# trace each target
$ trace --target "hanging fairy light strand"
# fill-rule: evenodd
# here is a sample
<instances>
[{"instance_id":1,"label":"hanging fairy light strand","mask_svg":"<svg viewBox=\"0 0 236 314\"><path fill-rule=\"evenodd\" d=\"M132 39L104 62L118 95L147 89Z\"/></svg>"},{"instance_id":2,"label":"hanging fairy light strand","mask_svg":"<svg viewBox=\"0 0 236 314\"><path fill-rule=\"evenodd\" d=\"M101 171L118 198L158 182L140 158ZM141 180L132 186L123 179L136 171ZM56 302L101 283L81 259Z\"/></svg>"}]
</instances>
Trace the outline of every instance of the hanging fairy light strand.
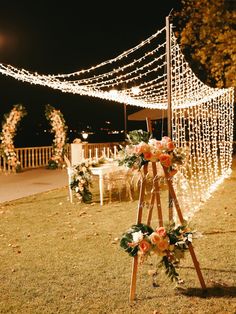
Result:
<instances>
[{"instance_id":1,"label":"hanging fairy light strand","mask_svg":"<svg viewBox=\"0 0 236 314\"><path fill-rule=\"evenodd\" d=\"M180 173L175 179L176 190L186 218L191 218L202 202L208 199L217 187L231 172L232 159L233 127L233 98L234 92L232 88L226 89L214 89L209 87L202 83L190 69L174 37L172 35L172 105L172 130L173 138L178 146L184 148L187 153L186 163L183 166Z\"/></svg>"}]
</instances>

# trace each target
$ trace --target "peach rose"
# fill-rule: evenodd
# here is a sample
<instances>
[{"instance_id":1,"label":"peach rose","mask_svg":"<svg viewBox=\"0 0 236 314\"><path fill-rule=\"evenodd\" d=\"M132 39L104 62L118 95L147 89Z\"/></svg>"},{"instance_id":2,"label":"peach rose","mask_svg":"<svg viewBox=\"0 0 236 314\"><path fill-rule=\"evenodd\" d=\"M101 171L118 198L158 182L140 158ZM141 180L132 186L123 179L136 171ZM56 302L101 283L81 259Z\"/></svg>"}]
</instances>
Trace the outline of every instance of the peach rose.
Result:
<instances>
[{"instance_id":1,"label":"peach rose","mask_svg":"<svg viewBox=\"0 0 236 314\"><path fill-rule=\"evenodd\" d=\"M177 172L178 171L174 169L170 171L169 174L170 176L174 176Z\"/></svg>"},{"instance_id":2,"label":"peach rose","mask_svg":"<svg viewBox=\"0 0 236 314\"><path fill-rule=\"evenodd\" d=\"M160 235L158 233L154 232L149 236L149 237L151 241L152 244L156 244L161 241Z\"/></svg>"},{"instance_id":3,"label":"peach rose","mask_svg":"<svg viewBox=\"0 0 236 314\"><path fill-rule=\"evenodd\" d=\"M153 156L154 155L150 152L145 152L144 154L144 158L147 160L151 160Z\"/></svg>"},{"instance_id":4,"label":"peach rose","mask_svg":"<svg viewBox=\"0 0 236 314\"><path fill-rule=\"evenodd\" d=\"M147 143L143 142L139 143L136 147L136 153L140 154L150 152L150 147Z\"/></svg>"},{"instance_id":5,"label":"peach rose","mask_svg":"<svg viewBox=\"0 0 236 314\"><path fill-rule=\"evenodd\" d=\"M154 151L153 154L153 160L155 157L155 160L159 160L159 155L160 157L161 153L160 151Z\"/></svg>"},{"instance_id":6,"label":"peach rose","mask_svg":"<svg viewBox=\"0 0 236 314\"><path fill-rule=\"evenodd\" d=\"M161 141L157 141L156 144L156 148L161 151L164 149L164 148Z\"/></svg>"},{"instance_id":7,"label":"peach rose","mask_svg":"<svg viewBox=\"0 0 236 314\"><path fill-rule=\"evenodd\" d=\"M171 156L168 154L161 154L159 157L159 159L161 163L163 166L169 168L167 167L171 166Z\"/></svg>"},{"instance_id":8,"label":"peach rose","mask_svg":"<svg viewBox=\"0 0 236 314\"><path fill-rule=\"evenodd\" d=\"M139 248L142 253L147 253L150 249L151 245L148 241L144 240L142 240L139 244Z\"/></svg>"},{"instance_id":9,"label":"peach rose","mask_svg":"<svg viewBox=\"0 0 236 314\"><path fill-rule=\"evenodd\" d=\"M166 237L165 239L160 239L162 240L158 242L157 245L157 246L160 251L164 251L168 249L169 247L169 241Z\"/></svg>"},{"instance_id":10,"label":"peach rose","mask_svg":"<svg viewBox=\"0 0 236 314\"><path fill-rule=\"evenodd\" d=\"M168 152L169 151L173 151L175 148L175 146L173 142L171 142L173 141L169 142L166 144Z\"/></svg>"}]
</instances>

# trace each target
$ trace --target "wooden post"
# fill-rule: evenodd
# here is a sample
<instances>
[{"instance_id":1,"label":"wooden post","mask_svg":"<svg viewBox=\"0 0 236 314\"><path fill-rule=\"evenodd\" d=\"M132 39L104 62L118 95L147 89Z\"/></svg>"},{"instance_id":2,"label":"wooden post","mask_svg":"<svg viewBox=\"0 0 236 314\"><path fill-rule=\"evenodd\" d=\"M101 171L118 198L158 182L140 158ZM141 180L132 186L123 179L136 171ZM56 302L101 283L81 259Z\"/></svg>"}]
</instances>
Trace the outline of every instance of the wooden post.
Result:
<instances>
[{"instance_id":1,"label":"wooden post","mask_svg":"<svg viewBox=\"0 0 236 314\"><path fill-rule=\"evenodd\" d=\"M128 105L124 104L124 132L126 138L127 132L127 106Z\"/></svg>"},{"instance_id":2,"label":"wooden post","mask_svg":"<svg viewBox=\"0 0 236 314\"><path fill-rule=\"evenodd\" d=\"M172 139L172 104L171 99L172 95L171 80L171 32L169 16L167 16L166 19L166 48L167 76L167 98L168 106L167 110L168 122L168 137ZM173 221L173 202L170 193L169 194L169 221Z\"/></svg>"}]
</instances>

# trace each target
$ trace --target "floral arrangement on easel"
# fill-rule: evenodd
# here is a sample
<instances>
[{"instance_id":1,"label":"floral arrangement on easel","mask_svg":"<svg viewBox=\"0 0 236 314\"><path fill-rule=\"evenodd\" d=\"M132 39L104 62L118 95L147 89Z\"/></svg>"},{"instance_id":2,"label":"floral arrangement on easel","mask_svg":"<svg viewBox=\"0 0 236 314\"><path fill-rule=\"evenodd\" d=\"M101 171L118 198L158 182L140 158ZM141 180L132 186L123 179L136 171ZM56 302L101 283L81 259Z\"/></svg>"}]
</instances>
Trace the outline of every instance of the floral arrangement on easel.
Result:
<instances>
[{"instance_id":1,"label":"floral arrangement on easel","mask_svg":"<svg viewBox=\"0 0 236 314\"><path fill-rule=\"evenodd\" d=\"M13 167L13 169L17 172L21 171L21 166L16 154L13 139L16 133L16 130L19 123L22 118L26 115L26 111L24 107L22 105L18 104L14 106L10 113L4 116L4 120L2 126L2 131L0 135L1 143L1 155L3 155L6 159L9 166Z\"/></svg>"},{"instance_id":2,"label":"floral arrangement on easel","mask_svg":"<svg viewBox=\"0 0 236 314\"><path fill-rule=\"evenodd\" d=\"M51 128L51 133L55 134L53 142L53 152L48 164L47 168L50 169L57 169L57 168L62 166L63 164L63 156L66 144L67 138L67 126L65 125L65 121L63 116L60 110L56 110L53 106L49 105L46 105L46 107L45 114L48 121L50 121L52 129Z\"/></svg>"},{"instance_id":3,"label":"floral arrangement on easel","mask_svg":"<svg viewBox=\"0 0 236 314\"><path fill-rule=\"evenodd\" d=\"M168 137L164 136L161 140L157 140L151 137L150 133L142 130L134 130L127 135L128 139L128 145L127 145L119 151L118 158L119 164L124 165L131 168L141 169L142 166L149 162L160 162L162 166L166 167L170 174L174 175L177 171L176 168L178 164L182 164L185 157L184 151L180 148L176 148L172 140Z\"/></svg>"},{"instance_id":4,"label":"floral arrangement on easel","mask_svg":"<svg viewBox=\"0 0 236 314\"><path fill-rule=\"evenodd\" d=\"M149 226L144 224L140 224L134 225L126 232L122 236L120 242L120 246L132 257L138 255L140 258L140 262L142 263L150 256L154 255L160 257L160 261L159 265L164 267L166 275L173 281L178 281L178 274L175 267L179 265L181 259L184 258L185 252L188 248L188 244L192 242L193 232L188 228L187 223L183 225L180 225L176 227L174 223L166 228L160 227L154 230Z\"/></svg>"},{"instance_id":5,"label":"floral arrangement on easel","mask_svg":"<svg viewBox=\"0 0 236 314\"><path fill-rule=\"evenodd\" d=\"M130 291L130 302L133 302L135 295L138 261L139 259L142 264L149 255L155 255L160 257L160 265L164 266L166 274L173 280L178 281L179 274L177 273L176 268L187 249L190 252L199 280L203 289L207 288L193 248L192 243L193 232L188 228L188 224L184 219L175 192L172 181L172 177L177 171L177 165L182 163L185 156L184 151L175 148L174 144L169 137L163 137L160 142L151 138L148 132L144 132L140 129L129 136L130 145L122 150L123 157L120 161L120 164L125 164L130 167L134 167L139 169L143 166L144 179L141 180L137 219L136 225L134 225L126 232L122 236L120 242L120 246L133 257L133 264ZM151 200L152 206L156 200L159 223L159 228L153 230L150 226L152 213L152 209L149 208L148 219L146 225L142 223L142 216L145 187L145 177L148 172L147 162L151 161L154 177L158 176L156 173L156 163L159 162L163 169L170 195L175 207L179 220L180 224L176 227L172 220L166 228L163 227L163 222L161 205L158 180L153 180L153 186Z\"/></svg>"},{"instance_id":6,"label":"floral arrangement on easel","mask_svg":"<svg viewBox=\"0 0 236 314\"><path fill-rule=\"evenodd\" d=\"M123 234L119 245L132 257L139 256L141 264L149 256L154 254L161 257L160 264L164 266L167 274L172 280L178 280L178 274L176 270L176 267L184 255L184 252L188 249L188 245L192 240L192 233L187 226L187 222L184 221L184 223L176 227L174 223L165 228L164 227L160 227L154 230L148 225L140 223L132 226L128 231ZM181 148L176 149L174 142L168 137L164 136L161 140L157 140L151 137L150 133L142 130L134 130L128 134L128 145L119 152L119 165L125 165L130 168L138 169L150 162L159 162L163 168L167 170L169 176L173 176L177 171L177 166L183 163L185 156L184 152Z\"/></svg>"},{"instance_id":7,"label":"floral arrangement on easel","mask_svg":"<svg viewBox=\"0 0 236 314\"><path fill-rule=\"evenodd\" d=\"M90 165L88 161L85 161L71 168L71 176L70 187L79 200L81 202L90 203L92 199L92 194L90 190L88 189L92 186L92 182L91 178L92 174L90 169Z\"/></svg>"}]
</instances>

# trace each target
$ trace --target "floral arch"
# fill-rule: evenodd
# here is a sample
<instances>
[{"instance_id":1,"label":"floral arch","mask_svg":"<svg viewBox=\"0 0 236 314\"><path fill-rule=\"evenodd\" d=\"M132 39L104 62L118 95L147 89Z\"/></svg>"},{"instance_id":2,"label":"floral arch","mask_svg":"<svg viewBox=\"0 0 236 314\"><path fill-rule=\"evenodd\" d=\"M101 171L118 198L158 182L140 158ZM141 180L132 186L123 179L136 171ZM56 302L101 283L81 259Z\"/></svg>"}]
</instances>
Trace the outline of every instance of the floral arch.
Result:
<instances>
[{"instance_id":1,"label":"floral arch","mask_svg":"<svg viewBox=\"0 0 236 314\"><path fill-rule=\"evenodd\" d=\"M53 152L48 164L48 168L51 169L55 169L59 167L63 164L63 158L65 147L67 140L67 128L63 115L60 110L57 110L52 106L48 104L46 107L45 114L48 121L50 122L51 126L51 133L55 134L53 142Z\"/></svg>"},{"instance_id":2,"label":"floral arch","mask_svg":"<svg viewBox=\"0 0 236 314\"><path fill-rule=\"evenodd\" d=\"M0 147L1 151L1 155L6 158L8 166L13 168L14 171L18 172L21 170L21 166L16 154L14 144L14 137L16 133L17 127L21 119L26 115L26 111L23 105L18 104L13 106L13 108L9 113L4 116L4 118L2 126L2 131L0 135L1 145Z\"/></svg>"}]
</instances>

